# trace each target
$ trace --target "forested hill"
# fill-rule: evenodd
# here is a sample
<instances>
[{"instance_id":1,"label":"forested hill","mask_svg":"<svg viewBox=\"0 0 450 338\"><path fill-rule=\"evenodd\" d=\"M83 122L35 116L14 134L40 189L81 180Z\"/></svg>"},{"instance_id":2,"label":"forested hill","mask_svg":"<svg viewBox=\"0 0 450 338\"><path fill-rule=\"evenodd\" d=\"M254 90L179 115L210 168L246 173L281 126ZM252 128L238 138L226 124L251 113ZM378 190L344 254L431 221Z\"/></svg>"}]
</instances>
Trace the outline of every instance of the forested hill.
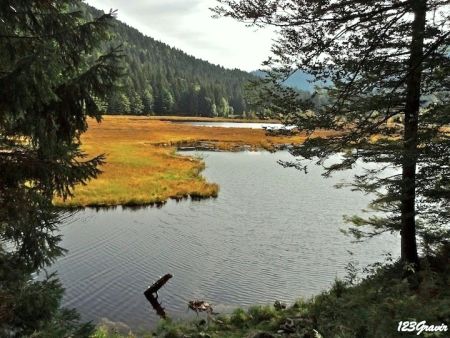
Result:
<instances>
[{"instance_id":1,"label":"forested hill","mask_svg":"<svg viewBox=\"0 0 450 338\"><path fill-rule=\"evenodd\" d=\"M312 77L312 76L300 71L297 71L289 77L284 83L286 85L296 89L303 92L307 92L310 93L314 91L314 83L311 83ZM260 70L256 70L252 72L250 72L254 75L263 78L266 76L264 72Z\"/></svg>"},{"instance_id":2,"label":"forested hill","mask_svg":"<svg viewBox=\"0 0 450 338\"><path fill-rule=\"evenodd\" d=\"M112 30L114 34L113 45L121 44L125 55L126 76L122 81L122 90L112 94L105 107L109 114L145 114L168 115L214 116L245 115L246 107L244 97L244 85L255 76L240 70L230 70L196 58L145 35L133 28L117 20ZM91 7L87 7L87 16L98 16L103 12Z\"/></svg>"}]
</instances>

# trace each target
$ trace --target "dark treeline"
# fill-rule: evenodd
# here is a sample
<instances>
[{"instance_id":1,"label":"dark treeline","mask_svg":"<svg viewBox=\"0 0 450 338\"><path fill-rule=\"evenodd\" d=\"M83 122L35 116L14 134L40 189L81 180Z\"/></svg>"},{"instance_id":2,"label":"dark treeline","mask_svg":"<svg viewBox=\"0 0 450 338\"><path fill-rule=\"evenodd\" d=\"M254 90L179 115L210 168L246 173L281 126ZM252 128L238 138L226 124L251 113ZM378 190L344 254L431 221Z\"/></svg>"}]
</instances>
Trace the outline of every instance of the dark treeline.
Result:
<instances>
[{"instance_id":1,"label":"dark treeline","mask_svg":"<svg viewBox=\"0 0 450 338\"><path fill-rule=\"evenodd\" d=\"M124 61L125 75L121 82L120 90L113 92L103 108L110 114L138 114L206 116L210 117L221 116L247 116L247 106L244 96L246 83L250 80L255 79L255 75L239 70L230 70L198 59L143 34L137 30L117 20L112 30L114 36L111 43L115 46L121 45L125 56ZM89 6L87 14L96 17L103 13Z\"/></svg>"}]
</instances>

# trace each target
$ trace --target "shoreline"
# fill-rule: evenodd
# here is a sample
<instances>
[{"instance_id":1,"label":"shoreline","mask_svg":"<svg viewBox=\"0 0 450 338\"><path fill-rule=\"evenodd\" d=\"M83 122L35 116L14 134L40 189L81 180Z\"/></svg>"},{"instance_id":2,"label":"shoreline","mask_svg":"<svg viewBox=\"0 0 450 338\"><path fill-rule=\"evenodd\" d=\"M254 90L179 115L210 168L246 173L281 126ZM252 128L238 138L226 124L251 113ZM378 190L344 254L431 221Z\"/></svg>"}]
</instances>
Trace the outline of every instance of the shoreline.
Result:
<instances>
[{"instance_id":1,"label":"shoreline","mask_svg":"<svg viewBox=\"0 0 450 338\"><path fill-rule=\"evenodd\" d=\"M213 151L253 151L264 150L273 152L286 149L303 141L306 137L300 134L279 136L269 135L262 129L206 127L172 123L166 120L136 116L110 116L106 115L100 124L90 119L88 131L82 137L83 150L90 156L106 153L106 162L101 168L102 172L97 179L92 180L85 185L75 187L73 196L64 201L60 198L55 198L54 203L57 207L68 209L97 208L106 208L118 206L139 207L163 205L169 199L181 200L190 198L195 199L204 199L217 197L220 188L217 184L206 181L201 174L206 164L200 159L184 155L179 152L188 150Z\"/></svg>"},{"instance_id":2,"label":"shoreline","mask_svg":"<svg viewBox=\"0 0 450 338\"><path fill-rule=\"evenodd\" d=\"M266 123L270 124L275 123L282 123L278 120L272 119L251 119L235 118L213 117L215 118L207 117L185 116L148 116L149 119L154 120L173 122L216 122L221 123L219 122L240 123Z\"/></svg>"}]
</instances>

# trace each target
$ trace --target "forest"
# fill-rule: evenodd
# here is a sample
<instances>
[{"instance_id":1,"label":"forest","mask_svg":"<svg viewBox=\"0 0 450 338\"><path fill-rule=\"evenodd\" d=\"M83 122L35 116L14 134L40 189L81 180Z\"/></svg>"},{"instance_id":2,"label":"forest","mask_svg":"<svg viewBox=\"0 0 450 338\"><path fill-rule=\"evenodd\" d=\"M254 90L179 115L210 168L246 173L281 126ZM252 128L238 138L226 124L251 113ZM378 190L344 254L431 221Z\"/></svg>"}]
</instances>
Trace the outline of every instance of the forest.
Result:
<instances>
[{"instance_id":1,"label":"forest","mask_svg":"<svg viewBox=\"0 0 450 338\"><path fill-rule=\"evenodd\" d=\"M254 27L275 26L279 29L265 73L252 73L215 66L146 36L116 19L116 11L104 13L89 7L81 0L0 0L0 294L0 337L60 338L177 337L271 338L280 337L446 337L450 320L450 0L299 1L295 0L218 0L211 12ZM295 73L300 83L304 74L324 86L310 94L293 87L289 79ZM173 13L173 0L160 5ZM256 115L266 120L246 121Z\"/></svg>"},{"instance_id":2,"label":"forest","mask_svg":"<svg viewBox=\"0 0 450 338\"><path fill-rule=\"evenodd\" d=\"M102 105L108 114L155 115L179 115L213 117L231 117L235 116L245 117L248 109L245 97L245 88L248 82L257 79L255 75L237 69L229 70L224 68L196 58L145 35L130 26L115 19L111 33L113 37L105 47L106 49L112 46L119 47L124 55L122 67L124 74L118 87ZM102 12L86 5L87 16L98 17Z\"/></svg>"}]
</instances>

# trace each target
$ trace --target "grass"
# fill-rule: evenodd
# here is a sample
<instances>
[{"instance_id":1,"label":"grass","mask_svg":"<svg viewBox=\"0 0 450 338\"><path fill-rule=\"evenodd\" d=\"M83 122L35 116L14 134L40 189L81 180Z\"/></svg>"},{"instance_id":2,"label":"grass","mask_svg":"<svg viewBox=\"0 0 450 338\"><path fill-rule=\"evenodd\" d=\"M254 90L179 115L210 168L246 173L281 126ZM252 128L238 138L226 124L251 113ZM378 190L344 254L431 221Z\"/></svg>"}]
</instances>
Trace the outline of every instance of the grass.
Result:
<instances>
[{"instance_id":1,"label":"grass","mask_svg":"<svg viewBox=\"0 0 450 338\"><path fill-rule=\"evenodd\" d=\"M77 186L74 191L74 196L64 201L56 197L54 203L61 207L89 207L125 205L135 206L158 203L162 203L171 198L179 199L188 197L203 198L218 196L219 188L217 184L207 182L201 175L205 164L199 159L176 154L176 146L194 146L202 143L219 150L233 151L241 148L274 150L278 145L298 143L303 140L304 136L286 137L267 136L263 130L251 129L202 127L173 123L152 118L123 116L105 116L102 123L98 124L93 120L89 120L89 129L82 137L83 149L91 156L106 154L106 164L101 167L103 173L97 178L84 185Z\"/></svg>"},{"instance_id":2,"label":"grass","mask_svg":"<svg viewBox=\"0 0 450 338\"><path fill-rule=\"evenodd\" d=\"M287 309L277 309L273 306L253 306L247 310L237 309L231 314L217 316L208 324L203 320L187 322L179 321L161 321L155 332L147 333L154 337L176 338L187 337L209 337L214 338L253 337L258 333L267 333L259 337L337 337L341 338L418 337L417 332L397 332L399 321L426 321L427 325L450 325L450 281L449 256L450 248L447 244L439 255L426 257L421 260L422 270L409 277L409 282L404 276L404 271L400 263L375 264L366 270L367 276L362 279L355 278L354 270L349 270L349 276L344 280L337 280L332 288L308 300L299 300ZM420 337L448 337L449 331L444 332L423 332ZM289 324L290 333L286 333L286 324ZM132 334L128 337L146 337L141 335L136 336ZM107 335L101 338L117 337ZM106 328L101 328L104 332L108 332Z\"/></svg>"}]
</instances>

